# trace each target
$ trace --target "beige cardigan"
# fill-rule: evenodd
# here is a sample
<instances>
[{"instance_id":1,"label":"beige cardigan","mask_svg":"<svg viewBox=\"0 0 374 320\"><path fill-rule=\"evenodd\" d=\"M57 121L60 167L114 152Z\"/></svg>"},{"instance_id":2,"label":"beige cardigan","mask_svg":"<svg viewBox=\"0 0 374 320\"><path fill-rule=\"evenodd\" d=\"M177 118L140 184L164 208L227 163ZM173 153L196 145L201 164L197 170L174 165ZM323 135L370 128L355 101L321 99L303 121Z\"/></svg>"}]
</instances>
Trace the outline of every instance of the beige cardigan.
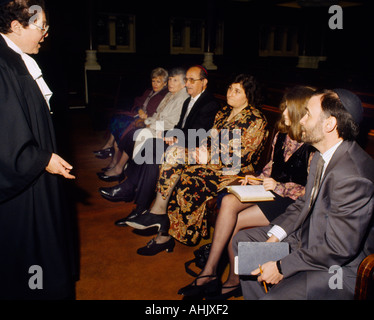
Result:
<instances>
[{"instance_id":1,"label":"beige cardigan","mask_svg":"<svg viewBox=\"0 0 374 320\"><path fill-rule=\"evenodd\" d=\"M135 143L133 153L133 157L141 150L146 140L149 139L156 138L157 128L160 132L161 121L163 124L163 130L165 131L173 129L179 121L180 116L184 102L189 96L185 87L178 92L174 94L169 92L164 98L159 105L155 113L144 121L147 127L137 131L134 137Z\"/></svg>"},{"instance_id":2,"label":"beige cardigan","mask_svg":"<svg viewBox=\"0 0 374 320\"><path fill-rule=\"evenodd\" d=\"M164 125L164 131L173 129L179 120L184 101L189 97L185 87L174 94L169 92L164 98L159 105L155 113L150 117L145 120L145 123L152 133L153 137L156 137L156 121L163 121Z\"/></svg>"}]
</instances>

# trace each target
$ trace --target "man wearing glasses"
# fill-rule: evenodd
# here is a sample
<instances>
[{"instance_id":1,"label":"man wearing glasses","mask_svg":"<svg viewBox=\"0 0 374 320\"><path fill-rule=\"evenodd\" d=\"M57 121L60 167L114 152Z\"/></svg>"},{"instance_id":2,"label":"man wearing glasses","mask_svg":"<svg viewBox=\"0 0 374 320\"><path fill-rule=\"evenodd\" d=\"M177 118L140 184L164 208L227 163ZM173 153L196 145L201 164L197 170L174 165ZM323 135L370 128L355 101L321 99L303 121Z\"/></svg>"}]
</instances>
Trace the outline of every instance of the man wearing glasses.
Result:
<instances>
[{"instance_id":1,"label":"man wearing glasses","mask_svg":"<svg viewBox=\"0 0 374 320\"><path fill-rule=\"evenodd\" d=\"M44 26L39 26L38 24L34 23L30 23L30 25L32 25L38 29L41 30L42 34L42 36L43 38L48 36L49 25L45 25L45 21L43 25Z\"/></svg>"},{"instance_id":2,"label":"man wearing glasses","mask_svg":"<svg viewBox=\"0 0 374 320\"><path fill-rule=\"evenodd\" d=\"M185 80L186 86L187 91L191 98L186 111L183 117L183 120L181 124L179 124L182 130L185 125L186 120L190 112L194 104L205 90L207 87L207 74L204 69L197 67L191 67L187 72Z\"/></svg>"},{"instance_id":3,"label":"man wearing glasses","mask_svg":"<svg viewBox=\"0 0 374 320\"><path fill-rule=\"evenodd\" d=\"M176 142L174 137L163 139L150 139L145 142L144 149L149 148L153 148L153 159L142 164L137 164L137 156L130 162L126 171L128 178L122 183L114 187L102 188L99 191L104 198L111 201L121 201L130 202L135 199L136 207L128 217L119 220L114 223L118 226L126 226L127 219L135 219L148 208L152 202L155 195L155 190L159 173L159 167L160 159L156 159L156 150L160 149L166 150L168 146ZM183 145L188 146L188 130L196 130L203 129L207 132L211 129L216 114L220 106L215 100L212 94L207 90L208 78L208 73L202 66L193 66L187 70L185 79L187 91L190 96L184 103L182 109L179 121L175 128L180 133L182 132L185 140Z\"/></svg>"},{"instance_id":4,"label":"man wearing glasses","mask_svg":"<svg viewBox=\"0 0 374 320\"><path fill-rule=\"evenodd\" d=\"M0 299L65 299L74 298L75 270L72 226L69 220L70 214L63 194L61 176L68 179L76 178L70 173L72 166L56 154L56 141L50 111L50 100L52 93L43 78L42 72L36 62L30 55L38 53L42 43L47 35L48 30L43 0L0 0L0 168L0 273L2 277L0 288Z\"/></svg>"}]
</instances>

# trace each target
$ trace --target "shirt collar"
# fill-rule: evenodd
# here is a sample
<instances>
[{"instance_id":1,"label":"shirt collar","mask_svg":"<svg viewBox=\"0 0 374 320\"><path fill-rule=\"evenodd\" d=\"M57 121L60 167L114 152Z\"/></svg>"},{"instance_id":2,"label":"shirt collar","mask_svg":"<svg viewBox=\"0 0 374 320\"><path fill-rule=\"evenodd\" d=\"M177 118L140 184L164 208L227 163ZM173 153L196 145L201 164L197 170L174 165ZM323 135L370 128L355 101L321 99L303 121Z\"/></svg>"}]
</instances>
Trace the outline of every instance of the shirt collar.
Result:
<instances>
[{"instance_id":1,"label":"shirt collar","mask_svg":"<svg viewBox=\"0 0 374 320\"><path fill-rule=\"evenodd\" d=\"M194 102L192 103L196 102L205 90L203 91L199 94L193 98L191 96L191 100L189 100Z\"/></svg>"},{"instance_id":2,"label":"shirt collar","mask_svg":"<svg viewBox=\"0 0 374 320\"><path fill-rule=\"evenodd\" d=\"M3 37L9 48L10 48L14 51L20 55L33 79L35 80L39 87L46 101L49 108L50 108L50 104L49 102L51 97L53 93L52 92L44 80L42 74L41 70L35 60L27 54L22 51L14 42L5 35L1 33L0 33L2 37Z\"/></svg>"},{"instance_id":3,"label":"shirt collar","mask_svg":"<svg viewBox=\"0 0 374 320\"><path fill-rule=\"evenodd\" d=\"M3 37L9 48L10 48L14 51L19 54L25 63L26 66L30 74L33 78L35 80L43 76L41 70L34 59L27 54L22 51L14 42L5 35L1 34Z\"/></svg>"},{"instance_id":4,"label":"shirt collar","mask_svg":"<svg viewBox=\"0 0 374 320\"><path fill-rule=\"evenodd\" d=\"M24 54L20 48L11 40L6 35L2 33L0 33L0 34L4 39L8 46L9 47L17 53L21 55Z\"/></svg>"},{"instance_id":5,"label":"shirt collar","mask_svg":"<svg viewBox=\"0 0 374 320\"><path fill-rule=\"evenodd\" d=\"M328 164L330 161L332 157L337 149L341 144L344 141L342 140L336 144L328 150L322 154L321 155L325 163L324 166L324 171L327 168Z\"/></svg>"}]
</instances>

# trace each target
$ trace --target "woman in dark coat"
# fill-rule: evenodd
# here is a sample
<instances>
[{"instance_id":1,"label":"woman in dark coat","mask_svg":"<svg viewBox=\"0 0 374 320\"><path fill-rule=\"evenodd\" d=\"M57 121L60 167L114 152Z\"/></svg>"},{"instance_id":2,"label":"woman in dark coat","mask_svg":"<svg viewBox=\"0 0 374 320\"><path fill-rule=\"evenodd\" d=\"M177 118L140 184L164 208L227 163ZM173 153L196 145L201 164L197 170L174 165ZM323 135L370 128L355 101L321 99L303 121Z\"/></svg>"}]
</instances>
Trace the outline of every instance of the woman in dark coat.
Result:
<instances>
[{"instance_id":1,"label":"woman in dark coat","mask_svg":"<svg viewBox=\"0 0 374 320\"><path fill-rule=\"evenodd\" d=\"M74 297L74 286L76 273L70 217L63 195L61 176L70 179L75 178L70 173L72 166L56 154L55 136L49 108L49 99L52 94L44 80L37 64L28 54L36 54L48 31L43 2L39 0L0 0L0 171L0 273L1 277L0 290L0 299L65 299ZM42 9L34 17L28 10L33 4Z\"/></svg>"}]
</instances>

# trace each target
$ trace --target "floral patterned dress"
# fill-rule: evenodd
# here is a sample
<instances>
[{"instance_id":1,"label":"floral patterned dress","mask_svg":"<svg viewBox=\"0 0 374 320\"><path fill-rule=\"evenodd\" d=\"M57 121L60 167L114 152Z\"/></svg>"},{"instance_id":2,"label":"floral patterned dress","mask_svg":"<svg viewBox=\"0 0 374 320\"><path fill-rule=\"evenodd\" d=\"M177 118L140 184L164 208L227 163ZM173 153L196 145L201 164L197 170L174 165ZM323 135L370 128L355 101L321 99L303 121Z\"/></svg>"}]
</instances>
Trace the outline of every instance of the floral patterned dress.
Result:
<instances>
[{"instance_id":1,"label":"floral patterned dress","mask_svg":"<svg viewBox=\"0 0 374 320\"><path fill-rule=\"evenodd\" d=\"M206 237L208 230L206 216L206 202L218 195L218 191L242 175L253 172L253 167L258 161L268 134L266 127L268 123L262 113L256 108L249 106L244 109L229 121L228 120L233 107L225 106L217 113L211 135L208 139L208 157L205 164L185 164L181 161L177 158L191 159L191 150L184 149L188 155L183 155L175 149L167 153L165 163L161 165L157 190L165 198L174 186L168 205L168 214L170 221L169 234L182 243L189 245L196 245L202 237Z\"/></svg>"}]
</instances>

